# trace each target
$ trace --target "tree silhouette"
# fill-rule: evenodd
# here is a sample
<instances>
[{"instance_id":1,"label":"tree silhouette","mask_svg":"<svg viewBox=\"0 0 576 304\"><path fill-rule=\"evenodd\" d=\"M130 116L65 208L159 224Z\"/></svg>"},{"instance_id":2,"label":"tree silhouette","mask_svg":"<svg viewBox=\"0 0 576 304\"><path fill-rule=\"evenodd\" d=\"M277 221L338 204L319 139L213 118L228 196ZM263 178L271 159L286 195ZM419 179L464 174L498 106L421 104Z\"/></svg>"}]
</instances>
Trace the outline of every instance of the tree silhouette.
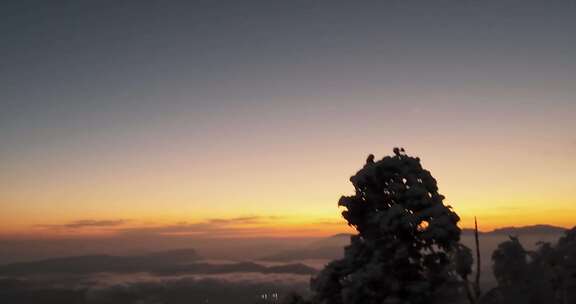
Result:
<instances>
[{"instance_id":1,"label":"tree silhouette","mask_svg":"<svg viewBox=\"0 0 576 304\"><path fill-rule=\"evenodd\" d=\"M480 295L480 291L478 286L478 281L471 283L467 277L472 273L472 265L473 261L472 252L469 248L465 246L460 244L457 249L456 253L453 258L453 266L456 273L463 280L465 292L469 302L472 304L476 303Z\"/></svg>"},{"instance_id":2,"label":"tree silhouette","mask_svg":"<svg viewBox=\"0 0 576 304\"><path fill-rule=\"evenodd\" d=\"M471 260L464 256L459 266L454 267L453 258L459 251L459 240L461 231L457 225L459 218L452 208L443 204L444 196L439 193L436 181L429 172L422 167L419 158L408 156L403 149L395 148L393 156L387 156L378 161L374 161L374 156L370 154L363 168L350 178L355 190L354 196L342 196L338 205L345 208L342 214L349 224L357 230L358 234L351 237L351 244L345 248L345 258L329 263L311 283L312 289L315 293L313 303L328 304L434 303L435 300L445 300L457 273L470 274L467 268L471 267Z\"/></svg>"},{"instance_id":3,"label":"tree silhouette","mask_svg":"<svg viewBox=\"0 0 576 304\"><path fill-rule=\"evenodd\" d=\"M310 302L305 299L300 295L298 293L292 292L283 297L283 298L281 302L283 304L310 304Z\"/></svg>"},{"instance_id":4,"label":"tree silhouette","mask_svg":"<svg viewBox=\"0 0 576 304\"><path fill-rule=\"evenodd\" d=\"M548 243L542 243L537 251L533 254L533 264L538 264L543 271L539 276L545 275L551 283L555 299L555 303L565 304L572 303L576 303L576 227L566 231L555 246Z\"/></svg>"},{"instance_id":5,"label":"tree silhouette","mask_svg":"<svg viewBox=\"0 0 576 304\"><path fill-rule=\"evenodd\" d=\"M573 228L565 232L564 236L560 238L554 252L556 257L557 264L551 265L555 271L555 277L558 285L556 292L559 303L565 304L572 303L576 303L576 227Z\"/></svg>"},{"instance_id":6,"label":"tree silhouette","mask_svg":"<svg viewBox=\"0 0 576 304\"><path fill-rule=\"evenodd\" d=\"M489 292L481 303L514 303L543 304L554 303L561 304L576 303L576 293L572 292L576 289L576 227L564 234L555 246L548 243L541 243L538 249L534 251L525 250L517 237L511 236L509 241L501 243L492 255L494 274L499 285Z\"/></svg>"},{"instance_id":7,"label":"tree silhouette","mask_svg":"<svg viewBox=\"0 0 576 304\"><path fill-rule=\"evenodd\" d=\"M528 273L528 263L527 261L528 253L522 246L517 237L511 236L509 241L506 241L498 245L497 249L492 253L493 267L493 272L499 286L507 288L508 287L517 286L525 281Z\"/></svg>"},{"instance_id":8,"label":"tree silhouette","mask_svg":"<svg viewBox=\"0 0 576 304\"><path fill-rule=\"evenodd\" d=\"M488 304L522 303L531 304L548 303L543 301L547 299L551 301L550 289L543 285L548 280L542 277L543 273L538 273L540 269L532 262L528 259L534 256L534 252L529 252L524 249L518 238L514 236L510 236L510 240L500 243L492 255L493 267L493 272L498 284L497 287L489 291L482 299L481 304ZM541 277L537 278L538 274Z\"/></svg>"}]
</instances>

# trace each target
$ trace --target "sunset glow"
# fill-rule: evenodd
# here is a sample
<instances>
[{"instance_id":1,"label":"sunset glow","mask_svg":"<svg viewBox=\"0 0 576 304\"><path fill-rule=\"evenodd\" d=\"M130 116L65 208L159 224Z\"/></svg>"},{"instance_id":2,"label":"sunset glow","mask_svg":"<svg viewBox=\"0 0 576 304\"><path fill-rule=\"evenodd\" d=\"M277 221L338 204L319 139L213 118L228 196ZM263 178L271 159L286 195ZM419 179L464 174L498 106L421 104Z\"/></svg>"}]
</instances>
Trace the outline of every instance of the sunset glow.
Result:
<instances>
[{"instance_id":1,"label":"sunset glow","mask_svg":"<svg viewBox=\"0 0 576 304\"><path fill-rule=\"evenodd\" d=\"M15 6L2 32L8 42L3 60L0 124L0 237L9 238L96 236L167 229L162 233L203 235L209 232L195 229L210 221L252 218L260 220L223 225L218 233L227 236L319 236L351 231L342 219L336 201L353 190L348 180L362 165L370 152L381 158L398 145L417 157L438 181L441 193L462 218L461 227L471 227L475 215L483 229L544 223L566 227L573 225L576 212L576 105L573 22L569 10L523 5L521 12L508 17L506 6L470 7L461 2L450 7L382 4L373 9L353 8L340 3L329 9L312 6L290 6L287 1L262 14L250 6L221 8L207 4L193 9L184 4L174 7L119 8L67 6L49 19L45 6L27 10ZM522 17L536 15L544 19Z\"/></svg>"}]
</instances>

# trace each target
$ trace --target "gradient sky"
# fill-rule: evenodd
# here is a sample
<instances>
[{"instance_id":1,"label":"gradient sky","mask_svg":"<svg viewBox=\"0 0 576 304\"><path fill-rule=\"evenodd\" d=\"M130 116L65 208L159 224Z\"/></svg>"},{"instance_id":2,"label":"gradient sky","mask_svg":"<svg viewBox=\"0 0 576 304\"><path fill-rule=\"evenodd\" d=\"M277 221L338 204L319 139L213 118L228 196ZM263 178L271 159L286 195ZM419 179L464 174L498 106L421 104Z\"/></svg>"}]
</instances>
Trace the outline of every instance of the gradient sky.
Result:
<instances>
[{"instance_id":1,"label":"gradient sky","mask_svg":"<svg viewBox=\"0 0 576 304\"><path fill-rule=\"evenodd\" d=\"M3 1L0 10L0 235L51 235L153 230L168 233L201 233L297 235L345 232L336 203L339 197L352 191L348 178L360 168L369 152L383 158L397 145L422 158L424 166L437 178L442 193L463 219L462 226L470 226L472 217L478 216L483 228L541 223L569 226L576 225L576 2L567 0L411 1L99 1L79 0L75 1Z\"/></svg>"}]
</instances>

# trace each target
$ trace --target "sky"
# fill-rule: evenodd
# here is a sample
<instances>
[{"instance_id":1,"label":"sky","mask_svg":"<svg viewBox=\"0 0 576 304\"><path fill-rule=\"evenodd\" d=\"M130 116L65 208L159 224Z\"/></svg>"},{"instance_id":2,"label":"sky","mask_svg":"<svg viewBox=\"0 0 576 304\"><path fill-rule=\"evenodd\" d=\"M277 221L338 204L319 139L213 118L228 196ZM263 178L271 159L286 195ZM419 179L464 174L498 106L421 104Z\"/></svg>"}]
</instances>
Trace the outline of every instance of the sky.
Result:
<instances>
[{"instance_id":1,"label":"sky","mask_svg":"<svg viewBox=\"0 0 576 304\"><path fill-rule=\"evenodd\" d=\"M406 1L103 1L78 0L74 1L3 1L0 8L0 238L49 237L151 232L169 235L251 236L291 236L324 235L348 231L337 206L338 198L354 191L348 179L361 167L369 153L381 159L399 145L422 160L423 166L432 172L447 203L462 217L461 226L470 228L476 215L483 229L544 223L568 227L575 225L576 197L576 2L567 0Z\"/></svg>"}]
</instances>

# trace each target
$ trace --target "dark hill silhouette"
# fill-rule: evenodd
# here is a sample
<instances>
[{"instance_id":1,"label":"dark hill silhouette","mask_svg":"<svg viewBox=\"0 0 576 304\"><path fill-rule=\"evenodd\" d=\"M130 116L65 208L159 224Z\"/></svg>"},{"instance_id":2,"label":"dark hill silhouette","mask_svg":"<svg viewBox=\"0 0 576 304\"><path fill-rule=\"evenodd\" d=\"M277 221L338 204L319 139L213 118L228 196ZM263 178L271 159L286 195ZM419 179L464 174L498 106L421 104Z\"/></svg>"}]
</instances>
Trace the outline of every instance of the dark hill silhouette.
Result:
<instances>
[{"instance_id":1,"label":"dark hill silhouette","mask_svg":"<svg viewBox=\"0 0 576 304\"><path fill-rule=\"evenodd\" d=\"M567 230L566 228L549 225L539 224L541 225L535 225L520 227L507 227L496 229L490 233L495 234L504 234L508 235L517 234L559 234L563 233Z\"/></svg>"},{"instance_id":2,"label":"dark hill silhouette","mask_svg":"<svg viewBox=\"0 0 576 304\"><path fill-rule=\"evenodd\" d=\"M537 224L535 225L522 226L516 227L514 226L498 228L491 231L483 232L479 232L480 234L487 235L515 235L538 234L554 234L560 235L568 229L556 226L543 224ZM463 234L473 234L475 230L467 228L461 230Z\"/></svg>"},{"instance_id":3,"label":"dark hill silhouette","mask_svg":"<svg viewBox=\"0 0 576 304\"><path fill-rule=\"evenodd\" d=\"M260 258L259 260L268 261L292 261L316 259L334 259L341 258L343 254L343 247L350 243L351 234L341 233L325 238L319 240L297 249L281 251L277 253Z\"/></svg>"},{"instance_id":4,"label":"dark hill silhouette","mask_svg":"<svg viewBox=\"0 0 576 304\"><path fill-rule=\"evenodd\" d=\"M263 274L280 273L299 274L308 275L318 273L318 270L300 263L271 266L266 266L251 262L238 262L240 263L221 264L199 263L195 263L183 265L175 265L152 271L153 274L160 275L173 275L196 274L210 274L233 273L265 273Z\"/></svg>"},{"instance_id":5,"label":"dark hill silhouette","mask_svg":"<svg viewBox=\"0 0 576 304\"><path fill-rule=\"evenodd\" d=\"M343 257L343 248L350 243L351 234L341 233L319 240L297 249L281 251L274 254L265 256L259 259L263 261L295 261L311 259L323 259L330 260ZM509 235L540 235L559 236L567 229L562 227L541 224L524 226L514 227L506 227L500 228L490 231L480 232L481 236L507 237ZM475 230L466 228L462 232L463 237L472 237ZM493 250L496 245L487 247ZM490 250L486 255L489 258Z\"/></svg>"},{"instance_id":6,"label":"dark hill silhouette","mask_svg":"<svg viewBox=\"0 0 576 304\"><path fill-rule=\"evenodd\" d=\"M342 258L343 246L326 246L328 247L312 248L306 248L291 250L283 251L276 254L263 257L258 260L264 261L294 261L301 260L324 259L331 259Z\"/></svg>"},{"instance_id":7,"label":"dark hill silhouette","mask_svg":"<svg viewBox=\"0 0 576 304\"><path fill-rule=\"evenodd\" d=\"M139 256L125 256L95 255L55 258L32 262L14 263L0 266L0 276L22 276L38 274L81 274L106 273L131 273L146 272L157 275L209 274L232 273L246 272L267 273L312 274L317 273L316 269L299 263L273 266L266 266L250 262L220 264L202 263L197 261L201 258L191 249L182 249Z\"/></svg>"},{"instance_id":8,"label":"dark hill silhouette","mask_svg":"<svg viewBox=\"0 0 576 304\"><path fill-rule=\"evenodd\" d=\"M565 232L568 228L563 227L545 224L533 224L535 225L517 226L510 226L498 228L494 229L490 231L479 231L480 234L507 234L511 233L534 234L561 234ZM346 233L339 233L315 242L312 244L334 243L334 241L349 241L349 239L352 234ZM473 233L475 229L471 228L463 228L461 233Z\"/></svg>"},{"instance_id":9,"label":"dark hill silhouette","mask_svg":"<svg viewBox=\"0 0 576 304\"><path fill-rule=\"evenodd\" d=\"M182 249L176 249L149 253L147 256L157 258L169 258L175 260L181 260L188 261L191 259L199 259L201 258L198 254L195 249L188 248L184 248Z\"/></svg>"},{"instance_id":10,"label":"dark hill silhouette","mask_svg":"<svg viewBox=\"0 0 576 304\"><path fill-rule=\"evenodd\" d=\"M350 242L350 238L353 234L345 233L341 233L339 234L335 234L335 235L312 242L309 246L312 247L319 248L324 247L339 246L343 244L347 244Z\"/></svg>"},{"instance_id":11,"label":"dark hill silhouette","mask_svg":"<svg viewBox=\"0 0 576 304\"><path fill-rule=\"evenodd\" d=\"M106 272L125 273L159 269L173 265L179 265L196 261L202 258L192 249L178 249L168 251L154 252L146 255L124 256L102 255L92 255L65 257L47 259L29 262L14 263L0 266L0 274L19 275L39 273L71 273L80 274L102 272Z\"/></svg>"}]
</instances>

